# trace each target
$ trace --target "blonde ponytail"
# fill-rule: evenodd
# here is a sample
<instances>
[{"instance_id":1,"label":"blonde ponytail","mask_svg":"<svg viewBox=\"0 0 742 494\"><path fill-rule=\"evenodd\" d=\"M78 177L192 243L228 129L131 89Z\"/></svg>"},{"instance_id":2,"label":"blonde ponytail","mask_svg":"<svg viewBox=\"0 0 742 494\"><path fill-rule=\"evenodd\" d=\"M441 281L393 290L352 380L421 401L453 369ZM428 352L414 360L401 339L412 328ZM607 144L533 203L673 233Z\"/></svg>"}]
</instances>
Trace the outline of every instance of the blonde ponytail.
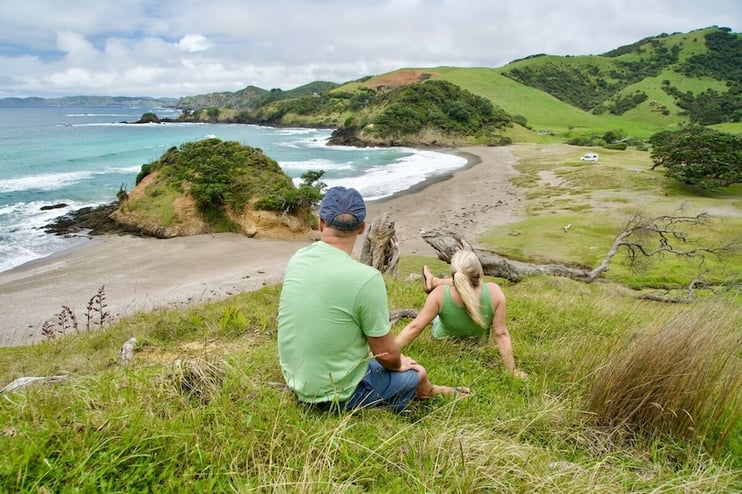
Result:
<instances>
[{"instance_id":1,"label":"blonde ponytail","mask_svg":"<svg viewBox=\"0 0 742 494\"><path fill-rule=\"evenodd\" d=\"M482 316L480 308L480 297L475 290L482 283L482 268L478 258L472 251L464 250L459 250L451 257L451 266L453 283L464 305L466 311L473 321L483 328L487 328L488 324Z\"/></svg>"}]
</instances>

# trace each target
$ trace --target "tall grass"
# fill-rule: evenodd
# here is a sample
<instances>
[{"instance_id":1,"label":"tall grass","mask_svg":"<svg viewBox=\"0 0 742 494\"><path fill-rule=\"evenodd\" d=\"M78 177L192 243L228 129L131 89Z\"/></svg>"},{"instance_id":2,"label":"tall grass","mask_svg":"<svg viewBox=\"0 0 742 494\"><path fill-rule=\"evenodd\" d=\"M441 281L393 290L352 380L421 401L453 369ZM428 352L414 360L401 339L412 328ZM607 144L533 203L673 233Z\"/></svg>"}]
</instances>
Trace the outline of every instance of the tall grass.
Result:
<instances>
[{"instance_id":1,"label":"tall grass","mask_svg":"<svg viewBox=\"0 0 742 494\"><path fill-rule=\"evenodd\" d=\"M593 415L596 424L644 441L656 441L667 435L680 437L691 442L706 442L706 448L713 454L718 452L742 417L742 397L739 391L742 387L742 333L739 329L739 308L708 301L701 307L690 307L677 312L667 319L658 321L652 326L632 332L624 343L616 348L591 384L586 407Z\"/></svg>"}]
</instances>

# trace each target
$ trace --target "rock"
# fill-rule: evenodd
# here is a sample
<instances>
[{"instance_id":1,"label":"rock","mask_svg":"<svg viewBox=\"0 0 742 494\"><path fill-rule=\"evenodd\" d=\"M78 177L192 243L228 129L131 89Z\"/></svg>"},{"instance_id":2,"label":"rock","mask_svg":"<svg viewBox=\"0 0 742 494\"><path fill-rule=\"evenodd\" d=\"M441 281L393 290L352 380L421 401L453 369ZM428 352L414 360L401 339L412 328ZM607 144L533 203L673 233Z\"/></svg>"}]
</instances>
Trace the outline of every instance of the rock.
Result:
<instances>
[{"instance_id":1,"label":"rock","mask_svg":"<svg viewBox=\"0 0 742 494\"><path fill-rule=\"evenodd\" d=\"M68 207L68 204L64 203L58 203L51 205L47 205L40 207L40 210L43 211L51 210L55 209L59 209Z\"/></svg>"},{"instance_id":2,"label":"rock","mask_svg":"<svg viewBox=\"0 0 742 494\"><path fill-rule=\"evenodd\" d=\"M56 219L51 223L46 225L44 229L46 233L61 235L71 235L84 233L90 235L98 235L127 233L142 234L134 230L113 220L110 216L116 210L118 203L114 202L109 204L96 207L87 207L72 211Z\"/></svg>"}]
</instances>

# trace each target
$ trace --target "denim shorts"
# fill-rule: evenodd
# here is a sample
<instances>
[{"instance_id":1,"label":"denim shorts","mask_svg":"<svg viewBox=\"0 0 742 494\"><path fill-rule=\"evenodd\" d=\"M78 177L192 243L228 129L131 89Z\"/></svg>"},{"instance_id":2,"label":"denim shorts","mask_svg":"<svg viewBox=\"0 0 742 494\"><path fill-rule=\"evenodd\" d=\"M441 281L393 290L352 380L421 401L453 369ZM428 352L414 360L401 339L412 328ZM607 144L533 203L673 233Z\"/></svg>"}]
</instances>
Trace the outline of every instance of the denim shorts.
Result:
<instances>
[{"instance_id":1,"label":"denim shorts","mask_svg":"<svg viewBox=\"0 0 742 494\"><path fill-rule=\"evenodd\" d=\"M386 369L373 358L369 363L368 369L364 377L359 383L353 393L347 400L339 402L329 402L314 405L317 408L336 411L368 407L388 407L398 413L403 411L412 399L419 384L419 376L416 371L410 370L402 372L390 371Z\"/></svg>"}]
</instances>

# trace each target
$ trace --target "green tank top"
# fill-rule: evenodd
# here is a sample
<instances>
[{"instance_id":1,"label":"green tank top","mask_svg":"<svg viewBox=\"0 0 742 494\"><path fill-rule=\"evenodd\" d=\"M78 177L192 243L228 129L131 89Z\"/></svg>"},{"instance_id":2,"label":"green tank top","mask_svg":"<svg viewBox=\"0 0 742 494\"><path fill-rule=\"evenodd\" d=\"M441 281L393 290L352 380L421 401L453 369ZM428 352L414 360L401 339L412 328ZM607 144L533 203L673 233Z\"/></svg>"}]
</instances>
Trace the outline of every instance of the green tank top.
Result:
<instances>
[{"instance_id":1,"label":"green tank top","mask_svg":"<svg viewBox=\"0 0 742 494\"><path fill-rule=\"evenodd\" d=\"M469 317L463 305L457 304L453 299L450 292L450 286L445 286L442 306L434 323L432 333L435 338L441 338L452 337L456 338L475 337L479 337L489 333L494 315L495 311L491 300L490 291L487 283L483 283L480 298L480 311L487 325L485 328L478 325Z\"/></svg>"}]
</instances>

